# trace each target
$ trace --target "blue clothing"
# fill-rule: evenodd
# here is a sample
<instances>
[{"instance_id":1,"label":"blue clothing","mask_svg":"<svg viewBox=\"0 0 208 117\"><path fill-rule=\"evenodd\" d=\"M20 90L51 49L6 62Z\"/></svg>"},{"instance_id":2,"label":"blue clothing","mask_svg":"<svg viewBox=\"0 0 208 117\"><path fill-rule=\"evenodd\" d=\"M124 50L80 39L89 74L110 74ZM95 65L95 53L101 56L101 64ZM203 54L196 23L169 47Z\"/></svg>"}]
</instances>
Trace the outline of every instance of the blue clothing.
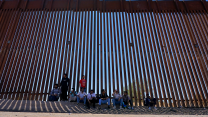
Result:
<instances>
[{"instance_id":1,"label":"blue clothing","mask_svg":"<svg viewBox=\"0 0 208 117\"><path fill-rule=\"evenodd\" d=\"M51 95L57 94L56 98L57 97L58 98L61 93L61 90L59 88L56 88L52 89L52 90L50 94Z\"/></svg>"},{"instance_id":2,"label":"blue clothing","mask_svg":"<svg viewBox=\"0 0 208 117\"><path fill-rule=\"evenodd\" d=\"M148 106L152 106L156 105L156 98L153 98L152 100L148 98L145 99L145 104L143 105Z\"/></svg>"},{"instance_id":3,"label":"blue clothing","mask_svg":"<svg viewBox=\"0 0 208 117\"><path fill-rule=\"evenodd\" d=\"M123 103L123 98L122 100L121 98L119 102L118 99L114 99L116 98L112 99L113 101L113 106L117 105L115 104L120 104L121 107Z\"/></svg>"},{"instance_id":4,"label":"blue clothing","mask_svg":"<svg viewBox=\"0 0 208 117\"><path fill-rule=\"evenodd\" d=\"M84 106L86 103L86 97L84 97L84 100L80 100L80 99L77 95L77 103L83 102L82 103L84 102Z\"/></svg>"},{"instance_id":5,"label":"blue clothing","mask_svg":"<svg viewBox=\"0 0 208 117\"><path fill-rule=\"evenodd\" d=\"M104 104L106 104L108 101L108 105L110 105L110 99L109 98L105 100L99 99L99 105Z\"/></svg>"},{"instance_id":6,"label":"blue clothing","mask_svg":"<svg viewBox=\"0 0 208 117\"><path fill-rule=\"evenodd\" d=\"M73 97L78 94L77 93L75 90L73 94L70 90L70 95ZM74 96L74 94L75 94L75 95Z\"/></svg>"}]
</instances>

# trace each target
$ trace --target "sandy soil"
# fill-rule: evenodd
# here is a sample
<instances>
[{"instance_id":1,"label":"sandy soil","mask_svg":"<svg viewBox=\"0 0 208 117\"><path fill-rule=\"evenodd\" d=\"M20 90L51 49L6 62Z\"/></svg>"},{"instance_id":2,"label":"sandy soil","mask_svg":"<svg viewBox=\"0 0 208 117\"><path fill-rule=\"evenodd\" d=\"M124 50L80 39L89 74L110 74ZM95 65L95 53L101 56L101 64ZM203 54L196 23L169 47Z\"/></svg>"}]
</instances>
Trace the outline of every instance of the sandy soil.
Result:
<instances>
[{"instance_id":1,"label":"sandy soil","mask_svg":"<svg viewBox=\"0 0 208 117\"><path fill-rule=\"evenodd\" d=\"M25 112L0 112L0 117L71 117L69 116L74 117L99 117L97 116L102 117L208 117L208 115L129 115L121 114L123 115L117 114L78 114L62 113L41 113Z\"/></svg>"}]
</instances>

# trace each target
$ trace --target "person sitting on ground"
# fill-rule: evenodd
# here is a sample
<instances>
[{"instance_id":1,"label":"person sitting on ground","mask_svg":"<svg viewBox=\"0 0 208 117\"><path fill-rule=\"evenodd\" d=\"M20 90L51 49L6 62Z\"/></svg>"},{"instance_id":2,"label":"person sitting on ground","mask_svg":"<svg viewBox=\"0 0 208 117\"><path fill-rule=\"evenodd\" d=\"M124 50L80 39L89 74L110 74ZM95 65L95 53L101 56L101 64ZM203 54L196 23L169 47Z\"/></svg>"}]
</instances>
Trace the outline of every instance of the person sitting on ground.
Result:
<instances>
[{"instance_id":1,"label":"person sitting on ground","mask_svg":"<svg viewBox=\"0 0 208 117\"><path fill-rule=\"evenodd\" d=\"M108 108L110 108L110 99L108 95L107 94L103 88L101 91L99 102L99 106L101 106L101 104L106 104L108 101ZM99 108L100 110L100 107Z\"/></svg>"},{"instance_id":2,"label":"person sitting on ground","mask_svg":"<svg viewBox=\"0 0 208 117\"><path fill-rule=\"evenodd\" d=\"M77 106L81 101L83 104L83 101L85 106L86 102L86 95L88 95L84 92L84 88L81 88L81 90L77 95Z\"/></svg>"},{"instance_id":3,"label":"person sitting on ground","mask_svg":"<svg viewBox=\"0 0 208 117\"><path fill-rule=\"evenodd\" d=\"M69 101L72 102L76 102L77 96L76 98L77 92L76 93L75 88L71 88L73 89L70 91L70 96Z\"/></svg>"},{"instance_id":4,"label":"person sitting on ground","mask_svg":"<svg viewBox=\"0 0 208 117\"><path fill-rule=\"evenodd\" d=\"M120 104L120 109L122 109L123 99L122 100L122 95L120 95L118 90L115 90L113 94L111 95L114 97L113 100L113 105L114 107L112 108L116 109L116 104Z\"/></svg>"},{"instance_id":5,"label":"person sitting on ground","mask_svg":"<svg viewBox=\"0 0 208 117\"><path fill-rule=\"evenodd\" d=\"M53 89L52 90L50 94L51 98L48 100L53 101L58 101L59 97L61 93L61 91L58 87L58 84L55 84Z\"/></svg>"},{"instance_id":6,"label":"person sitting on ground","mask_svg":"<svg viewBox=\"0 0 208 117\"><path fill-rule=\"evenodd\" d=\"M93 103L93 108L95 108L95 104L97 99L95 94L94 91L95 90L91 90L89 94L88 92L86 104L89 110L90 108L90 103Z\"/></svg>"},{"instance_id":7,"label":"person sitting on ground","mask_svg":"<svg viewBox=\"0 0 208 117\"><path fill-rule=\"evenodd\" d=\"M131 100L129 96L128 97L128 92L126 91L124 91L123 99L123 103L128 106L130 102L130 106L132 106L129 108L133 109L133 105Z\"/></svg>"},{"instance_id":8,"label":"person sitting on ground","mask_svg":"<svg viewBox=\"0 0 208 117\"><path fill-rule=\"evenodd\" d=\"M148 95L150 94L146 94L145 103L144 105L149 107L150 110L152 106L153 108L156 104L156 98L152 98ZM156 107L155 108L156 110Z\"/></svg>"}]
</instances>

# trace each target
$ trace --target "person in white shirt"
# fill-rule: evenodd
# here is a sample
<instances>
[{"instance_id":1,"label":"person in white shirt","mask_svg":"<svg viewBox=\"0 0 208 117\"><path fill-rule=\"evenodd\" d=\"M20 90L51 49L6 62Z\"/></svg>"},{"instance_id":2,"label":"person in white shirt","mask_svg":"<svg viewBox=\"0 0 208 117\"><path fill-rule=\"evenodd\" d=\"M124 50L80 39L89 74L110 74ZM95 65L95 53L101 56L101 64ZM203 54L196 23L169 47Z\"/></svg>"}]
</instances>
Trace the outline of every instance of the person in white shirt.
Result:
<instances>
[{"instance_id":1,"label":"person in white shirt","mask_svg":"<svg viewBox=\"0 0 208 117\"><path fill-rule=\"evenodd\" d=\"M80 102L84 102L84 106L86 103L86 95L88 95L84 92L84 88L81 88L81 90L77 95L77 106Z\"/></svg>"},{"instance_id":2,"label":"person in white shirt","mask_svg":"<svg viewBox=\"0 0 208 117\"><path fill-rule=\"evenodd\" d=\"M114 107L112 108L116 109L116 104L120 104L120 109L122 109L123 99L122 98L122 94L121 96L117 90L116 89L112 95L114 98L112 99L113 101L113 105Z\"/></svg>"},{"instance_id":3,"label":"person in white shirt","mask_svg":"<svg viewBox=\"0 0 208 117\"><path fill-rule=\"evenodd\" d=\"M88 108L89 110L90 108L90 103L93 103L93 108L95 108L95 104L96 100L97 100L96 95L94 92L94 90L91 90L89 94L88 92L87 98L86 105Z\"/></svg>"}]
</instances>

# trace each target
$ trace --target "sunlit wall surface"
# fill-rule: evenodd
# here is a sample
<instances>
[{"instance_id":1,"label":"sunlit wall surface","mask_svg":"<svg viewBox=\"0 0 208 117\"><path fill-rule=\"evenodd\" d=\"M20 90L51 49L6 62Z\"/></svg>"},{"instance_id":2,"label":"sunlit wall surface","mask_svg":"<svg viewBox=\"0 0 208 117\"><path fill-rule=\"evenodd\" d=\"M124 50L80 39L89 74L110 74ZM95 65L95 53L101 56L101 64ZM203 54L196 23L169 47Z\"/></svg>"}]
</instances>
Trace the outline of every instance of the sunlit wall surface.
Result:
<instances>
[{"instance_id":1,"label":"sunlit wall surface","mask_svg":"<svg viewBox=\"0 0 208 117\"><path fill-rule=\"evenodd\" d=\"M1 85L0 92L1 90L0 98L13 99L47 100L51 89L55 83L60 83L63 73L67 73L70 80L70 88L74 87L78 92L79 88L79 81L82 75L86 75L87 85L87 93L90 89L94 89L96 94L101 93L101 89L106 89L110 96L116 88L123 94L126 89L136 105L143 105L143 100L148 92L153 97L157 97L157 106L172 106L176 107L181 106L206 106L208 98L208 39L208 15L204 12L194 12L186 13L170 11L156 12L158 11L148 12L143 12L139 11L131 13L125 12L78 11L80 12L70 11L62 11L56 10L48 11L18 10L20 11L8 10L0 10L0 26L1 68L2 72L0 78Z\"/></svg>"}]
</instances>

